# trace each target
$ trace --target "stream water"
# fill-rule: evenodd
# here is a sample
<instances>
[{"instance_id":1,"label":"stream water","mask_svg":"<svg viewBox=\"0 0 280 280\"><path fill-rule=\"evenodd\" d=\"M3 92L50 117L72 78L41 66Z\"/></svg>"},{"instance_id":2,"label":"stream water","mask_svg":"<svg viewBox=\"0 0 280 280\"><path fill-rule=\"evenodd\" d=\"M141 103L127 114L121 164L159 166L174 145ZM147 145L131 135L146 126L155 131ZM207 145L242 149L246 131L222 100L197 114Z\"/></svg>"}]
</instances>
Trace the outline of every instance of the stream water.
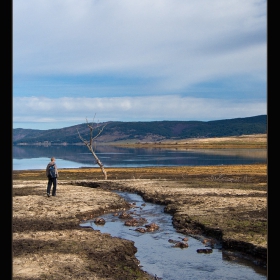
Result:
<instances>
[{"instance_id":1,"label":"stream water","mask_svg":"<svg viewBox=\"0 0 280 280\"><path fill-rule=\"evenodd\" d=\"M231 279L240 280L259 280L267 279L266 269L253 264L249 261L237 259L230 260L225 252L222 251L219 245L214 246L212 253L198 253L197 249L211 248L205 246L200 240L176 232L172 224L172 216L164 212L164 206L150 203L144 202L141 196L137 194L115 191L127 201L134 204L134 208L129 210L133 217L144 218L148 221L146 224L155 223L160 227L157 231L141 233L141 232L134 230L138 227L128 226L124 225L125 220L111 213L98 217L105 219L106 223L103 225L96 225L93 220L84 221L80 226L90 227L103 233L108 233L115 237L131 240L137 249L136 257L140 261L140 265L142 269L152 275L156 275L159 279L166 280L190 280L194 279L207 280ZM188 248L183 248L174 247L174 241L181 242L186 236L188 239Z\"/></svg>"}]
</instances>

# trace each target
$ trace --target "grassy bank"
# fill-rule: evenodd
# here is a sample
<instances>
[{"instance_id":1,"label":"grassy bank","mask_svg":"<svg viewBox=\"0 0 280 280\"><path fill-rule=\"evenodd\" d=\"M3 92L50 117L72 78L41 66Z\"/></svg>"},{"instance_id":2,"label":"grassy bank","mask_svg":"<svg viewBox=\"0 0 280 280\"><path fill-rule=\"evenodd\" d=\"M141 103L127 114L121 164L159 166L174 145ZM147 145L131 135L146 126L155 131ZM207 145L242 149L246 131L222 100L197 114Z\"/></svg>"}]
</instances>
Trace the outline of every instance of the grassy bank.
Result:
<instances>
[{"instance_id":1,"label":"grassy bank","mask_svg":"<svg viewBox=\"0 0 280 280\"><path fill-rule=\"evenodd\" d=\"M167 148L190 149L235 149L242 148L246 149L261 148L267 148L267 134L255 134L253 135L246 135L227 137L201 138L192 138L176 140L166 140L154 142L150 141L150 142L139 141L131 140L130 142L126 141L127 142L121 141L112 145L124 146L136 148Z\"/></svg>"}]
</instances>

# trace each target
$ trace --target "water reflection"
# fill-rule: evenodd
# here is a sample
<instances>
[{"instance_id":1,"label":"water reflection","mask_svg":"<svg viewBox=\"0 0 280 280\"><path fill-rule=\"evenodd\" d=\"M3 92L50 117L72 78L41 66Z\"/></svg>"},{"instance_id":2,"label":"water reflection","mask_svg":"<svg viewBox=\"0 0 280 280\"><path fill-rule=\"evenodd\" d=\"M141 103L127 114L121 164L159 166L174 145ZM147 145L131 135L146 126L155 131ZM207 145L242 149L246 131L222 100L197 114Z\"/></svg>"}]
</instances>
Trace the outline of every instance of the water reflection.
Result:
<instances>
[{"instance_id":1,"label":"water reflection","mask_svg":"<svg viewBox=\"0 0 280 280\"><path fill-rule=\"evenodd\" d=\"M170 149L148 148L128 148L112 146L99 146L95 149L97 155L105 167L134 167L157 166L188 166L211 165L217 165L266 163L267 153L266 149ZM38 169L45 168L46 162L48 162L51 156L55 156L59 167L60 168L98 167L97 166L92 155L84 145L80 146L13 146L13 170Z\"/></svg>"}]
</instances>

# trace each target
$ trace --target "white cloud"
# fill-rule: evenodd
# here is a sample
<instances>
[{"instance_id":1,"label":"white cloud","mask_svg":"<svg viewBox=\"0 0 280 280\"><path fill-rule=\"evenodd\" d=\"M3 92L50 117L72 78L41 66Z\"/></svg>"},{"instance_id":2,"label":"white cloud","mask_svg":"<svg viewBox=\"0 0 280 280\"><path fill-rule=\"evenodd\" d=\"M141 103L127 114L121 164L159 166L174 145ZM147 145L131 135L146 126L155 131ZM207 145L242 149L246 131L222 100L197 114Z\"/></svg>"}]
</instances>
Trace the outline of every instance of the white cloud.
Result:
<instances>
[{"instance_id":1,"label":"white cloud","mask_svg":"<svg viewBox=\"0 0 280 280\"><path fill-rule=\"evenodd\" d=\"M55 123L64 122L84 123L86 118L90 119L95 117L102 122L111 121L135 121L170 120L204 120L204 121L245 117L266 114L266 103L257 101L245 103L226 101L220 99L192 98L176 96L171 96L129 97L103 98L63 98L53 99L32 97L28 98L14 98L13 111L14 109L14 123L27 122L51 122Z\"/></svg>"}]
</instances>

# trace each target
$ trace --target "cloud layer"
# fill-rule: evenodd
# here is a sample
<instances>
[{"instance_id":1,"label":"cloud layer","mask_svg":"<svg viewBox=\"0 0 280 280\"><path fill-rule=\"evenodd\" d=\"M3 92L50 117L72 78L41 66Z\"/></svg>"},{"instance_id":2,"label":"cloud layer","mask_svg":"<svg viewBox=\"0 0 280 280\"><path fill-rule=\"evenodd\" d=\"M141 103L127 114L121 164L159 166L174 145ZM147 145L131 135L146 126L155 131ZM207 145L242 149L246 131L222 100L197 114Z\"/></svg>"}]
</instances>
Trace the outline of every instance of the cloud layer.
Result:
<instances>
[{"instance_id":1,"label":"cloud layer","mask_svg":"<svg viewBox=\"0 0 280 280\"><path fill-rule=\"evenodd\" d=\"M62 0L58 1L40 0L13 0L13 72L14 120L25 119L36 122L40 119L45 119L44 113L47 109L39 102L48 98L55 98L57 104L62 104L60 119L76 119L78 112L72 102L76 102L77 106L91 109L111 121L113 117L123 119L151 118L168 119L179 118L204 120L247 116L263 114L266 101L266 51L267 45L266 34L266 1L254 0L243 1L239 0L213 1L201 0L194 1L186 0L143 0L139 1L123 0ZM41 109L36 115L34 109L18 108L31 103ZM87 104L91 101L104 109ZM133 116L125 115L132 107ZM127 103L131 108L123 107Z\"/></svg>"},{"instance_id":2,"label":"cloud layer","mask_svg":"<svg viewBox=\"0 0 280 280\"><path fill-rule=\"evenodd\" d=\"M75 124L84 123L86 119L100 122L113 121L136 121L173 120L204 120L204 121L225 119L224 115L229 119L239 116L248 117L266 113L266 104L262 102L251 102L246 103L236 100L235 102L218 99L193 98L170 95L171 96L133 97L93 98L62 98L56 99L32 97L14 98L14 109L17 112L13 122L17 123L17 127L21 127L21 124L35 122L34 126L38 129L42 129L41 123L50 123L49 128L57 128L74 125Z\"/></svg>"}]
</instances>

